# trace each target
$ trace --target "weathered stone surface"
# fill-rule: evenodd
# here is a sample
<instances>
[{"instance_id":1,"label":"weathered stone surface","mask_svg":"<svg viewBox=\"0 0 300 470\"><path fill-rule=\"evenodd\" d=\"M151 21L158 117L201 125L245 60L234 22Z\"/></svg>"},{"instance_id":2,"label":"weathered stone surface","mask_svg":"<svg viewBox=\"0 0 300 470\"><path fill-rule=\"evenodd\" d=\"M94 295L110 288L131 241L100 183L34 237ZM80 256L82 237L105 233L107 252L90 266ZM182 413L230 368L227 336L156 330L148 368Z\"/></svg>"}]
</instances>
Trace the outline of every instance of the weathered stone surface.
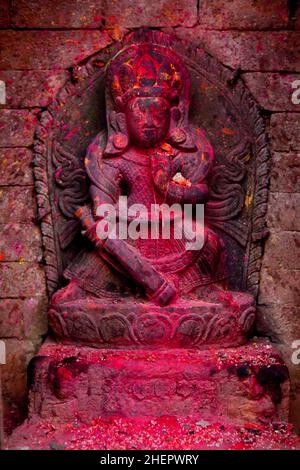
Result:
<instances>
[{"instance_id":1,"label":"weathered stone surface","mask_svg":"<svg viewBox=\"0 0 300 470\"><path fill-rule=\"evenodd\" d=\"M270 236L267 241L265 246L265 250L263 262L265 266L275 271L279 268L296 269L300 269L300 259L299 255L300 241L300 232L280 232L272 231Z\"/></svg>"},{"instance_id":2,"label":"weathered stone surface","mask_svg":"<svg viewBox=\"0 0 300 470\"><path fill-rule=\"evenodd\" d=\"M12 0L12 24L17 27L38 28L97 28L101 27L103 16L104 7L106 2L102 0L86 0L83 2L74 2L74 0L44 0L42 3L35 0Z\"/></svg>"},{"instance_id":3,"label":"weathered stone surface","mask_svg":"<svg viewBox=\"0 0 300 470\"><path fill-rule=\"evenodd\" d=\"M166 26L194 26L197 21L197 0L187 0L183 2L180 0L159 0L155 2L141 2L138 0L134 0L130 2L126 0L112 0L105 6L105 21L106 27L114 27L114 26L131 28L143 26L153 27Z\"/></svg>"},{"instance_id":4,"label":"weathered stone surface","mask_svg":"<svg viewBox=\"0 0 300 470\"><path fill-rule=\"evenodd\" d=\"M23 299L17 299L16 300L10 299L0 299L0 338L15 338L22 339L24 336L23 312L21 307L20 309L20 304L23 304Z\"/></svg>"},{"instance_id":5,"label":"weathered stone surface","mask_svg":"<svg viewBox=\"0 0 300 470\"><path fill-rule=\"evenodd\" d=\"M274 150L281 151L289 151L300 150L300 113L278 113L272 114L270 124L270 133L271 145Z\"/></svg>"},{"instance_id":6,"label":"weathered stone surface","mask_svg":"<svg viewBox=\"0 0 300 470\"><path fill-rule=\"evenodd\" d=\"M275 304L270 303L269 305L258 305L257 320L256 324L258 333L261 335L270 337L273 341L291 345L295 339L300 339L300 306L291 305Z\"/></svg>"},{"instance_id":7,"label":"weathered stone surface","mask_svg":"<svg viewBox=\"0 0 300 470\"><path fill-rule=\"evenodd\" d=\"M286 29L289 17L287 4L287 0L272 0L272 8L268 2L258 2L255 0L233 0L229 1L223 0L201 0L199 7L199 24L205 28L226 30L227 29L249 29L253 30L262 29Z\"/></svg>"},{"instance_id":8,"label":"weathered stone surface","mask_svg":"<svg viewBox=\"0 0 300 470\"><path fill-rule=\"evenodd\" d=\"M268 210L267 219L268 226L272 229L278 230L295 231L300 230L300 193L270 193L269 198Z\"/></svg>"},{"instance_id":9,"label":"weathered stone surface","mask_svg":"<svg viewBox=\"0 0 300 470\"><path fill-rule=\"evenodd\" d=\"M300 271L281 268L274 269L266 267L263 267L261 272L260 281L259 304L283 304L300 305Z\"/></svg>"},{"instance_id":10,"label":"weathered stone surface","mask_svg":"<svg viewBox=\"0 0 300 470\"><path fill-rule=\"evenodd\" d=\"M34 297L23 299L0 299L0 338L10 338L14 337L20 339L25 338L32 338L36 340L37 337L43 335L47 332L47 299L44 295L40 297Z\"/></svg>"},{"instance_id":11,"label":"weathered stone surface","mask_svg":"<svg viewBox=\"0 0 300 470\"><path fill-rule=\"evenodd\" d=\"M32 187L6 187L4 188L0 188L0 223L5 224L10 222L17 223L25 223L32 222L32 220L36 215L36 205L34 191Z\"/></svg>"},{"instance_id":12,"label":"weathered stone surface","mask_svg":"<svg viewBox=\"0 0 300 470\"><path fill-rule=\"evenodd\" d=\"M31 341L27 340L18 341L17 339L5 339L6 349L6 364L2 366L2 373L4 397L9 393L10 398L22 396L24 395L26 379L26 368L29 361L37 349L35 348ZM15 373L19 371L19 374Z\"/></svg>"},{"instance_id":13,"label":"weathered stone surface","mask_svg":"<svg viewBox=\"0 0 300 470\"><path fill-rule=\"evenodd\" d=\"M42 248L40 228L38 226L31 224L18 224L13 222L8 224L0 225L1 234L0 245L0 261L40 261L42 257Z\"/></svg>"},{"instance_id":14,"label":"weathered stone surface","mask_svg":"<svg viewBox=\"0 0 300 470\"><path fill-rule=\"evenodd\" d=\"M32 155L32 151L28 149L24 148L2 148L0 151L0 185L12 185L10 186L19 185L33 185Z\"/></svg>"},{"instance_id":15,"label":"weathered stone surface","mask_svg":"<svg viewBox=\"0 0 300 470\"><path fill-rule=\"evenodd\" d=\"M46 334L48 330L48 320L47 315L48 299L46 295L41 296L31 297L24 300L23 308L24 330L24 336L27 338L38 338L41 336Z\"/></svg>"},{"instance_id":16,"label":"weathered stone surface","mask_svg":"<svg viewBox=\"0 0 300 470\"><path fill-rule=\"evenodd\" d=\"M292 96L296 89L291 85L297 80L299 80L299 74L293 74L263 73L257 72L253 73L246 73L242 76L249 89L259 104L264 108L271 111L300 111L300 104L293 104Z\"/></svg>"},{"instance_id":17,"label":"weathered stone surface","mask_svg":"<svg viewBox=\"0 0 300 470\"><path fill-rule=\"evenodd\" d=\"M213 420L201 419L191 416L186 417L164 416L157 417L151 416L140 416L131 418L116 417L100 418L83 423L77 422L71 427L70 423L61 424L54 418L40 422L25 421L9 438L7 445L8 450L80 450L117 451L117 456L126 445L126 451L149 450L156 451L161 449L162 461L167 463L166 451L173 454L175 450L212 451L241 450L282 450L291 451L300 449L300 439L294 432L291 424L277 422L272 424L250 423L246 425L234 425L225 420L219 418L217 422ZM62 412L67 412L62 404ZM180 462L181 457L174 456ZM72 421L74 415L70 414ZM187 456L186 462L190 463Z\"/></svg>"},{"instance_id":18,"label":"weathered stone surface","mask_svg":"<svg viewBox=\"0 0 300 470\"><path fill-rule=\"evenodd\" d=\"M16 262L6 263L0 263L0 294L2 298L10 297L13 298L34 296L39 295L43 295L46 291L44 270L39 264L23 262Z\"/></svg>"},{"instance_id":19,"label":"weathered stone surface","mask_svg":"<svg viewBox=\"0 0 300 470\"><path fill-rule=\"evenodd\" d=\"M296 30L300 30L300 7L299 2L294 2L296 3L295 8L296 6L293 16L294 26Z\"/></svg>"},{"instance_id":20,"label":"weathered stone surface","mask_svg":"<svg viewBox=\"0 0 300 470\"><path fill-rule=\"evenodd\" d=\"M2 387L4 406L4 427L8 432L11 428L11 427L21 420L24 416L25 409L24 404L27 392L27 365L37 350L40 343L36 339L34 343L28 340L5 339L7 356L5 365L1 366L2 372Z\"/></svg>"},{"instance_id":21,"label":"weathered stone surface","mask_svg":"<svg viewBox=\"0 0 300 470\"><path fill-rule=\"evenodd\" d=\"M158 351L145 349L137 351L126 349L117 350L113 349L96 350L92 348L75 346L68 346L46 341L31 365L30 417L47 419L56 415L58 421L68 420L71 413L80 420L85 422L93 418L108 416L158 416L162 415L181 416L198 416L202 419L219 416L237 423L268 421L287 418L289 385L287 371L277 351L267 342L253 343L237 348L197 350L180 349Z\"/></svg>"},{"instance_id":22,"label":"weathered stone surface","mask_svg":"<svg viewBox=\"0 0 300 470\"><path fill-rule=\"evenodd\" d=\"M12 0L12 23L17 27L44 28L100 28L104 19L107 28L116 26L120 27L124 26L128 27L151 26L176 26L180 25L189 26L193 26L197 21L197 0L188 0L184 2L177 0L159 0L154 3L141 2L140 0L134 0L129 2L126 0L112 0L108 2L102 1L89 0L81 3L77 3L75 9L73 0L54 1L46 0L37 4L35 0Z\"/></svg>"},{"instance_id":23,"label":"weathered stone surface","mask_svg":"<svg viewBox=\"0 0 300 470\"><path fill-rule=\"evenodd\" d=\"M35 112L30 112L23 110L10 110L2 109L0 112L0 147L26 147L32 145L34 132L37 120Z\"/></svg>"},{"instance_id":24,"label":"weathered stone surface","mask_svg":"<svg viewBox=\"0 0 300 470\"><path fill-rule=\"evenodd\" d=\"M8 28L10 24L9 9L10 4L9 0L1 0L0 3L0 28Z\"/></svg>"},{"instance_id":25,"label":"weathered stone surface","mask_svg":"<svg viewBox=\"0 0 300 470\"><path fill-rule=\"evenodd\" d=\"M280 343L276 345L282 356L284 361L288 367L291 382L290 401L290 421L294 424L296 432L300 433L300 368L300 364L295 362L295 358L297 362L300 358L300 349L299 342L295 348L294 340L300 340L299 329L296 330L294 337L291 342L288 341Z\"/></svg>"},{"instance_id":26,"label":"weathered stone surface","mask_svg":"<svg viewBox=\"0 0 300 470\"><path fill-rule=\"evenodd\" d=\"M271 191L281 192L300 192L300 152L296 153L283 153L274 151L272 155L272 161L270 183L270 187Z\"/></svg>"},{"instance_id":27,"label":"weathered stone surface","mask_svg":"<svg viewBox=\"0 0 300 470\"><path fill-rule=\"evenodd\" d=\"M6 105L0 105L0 107L10 108L37 107L45 107L49 105L59 90L68 78L68 73L64 71L55 72L49 71L0 71L0 80L4 81L6 85Z\"/></svg>"},{"instance_id":28,"label":"weathered stone surface","mask_svg":"<svg viewBox=\"0 0 300 470\"><path fill-rule=\"evenodd\" d=\"M152 349L183 348L207 349L208 345L216 347L230 347L242 345L247 341L255 318L255 310L254 299L251 295L243 293L235 293L229 294L230 301L222 301L222 295L213 297L207 293L205 300L177 300L176 304L163 307L142 301L127 300L123 298L114 301L89 297L85 299L72 301L64 299L64 291L60 290L52 297L49 309L49 324L56 339L63 342L71 342L101 348L148 348Z\"/></svg>"},{"instance_id":29,"label":"weathered stone surface","mask_svg":"<svg viewBox=\"0 0 300 470\"><path fill-rule=\"evenodd\" d=\"M180 37L188 40L196 46L203 47L221 62L229 67L236 68L241 67L242 70L249 71L285 71L296 72L300 71L300 51L298 46L300 39L300 32L257 32L249 31L245 32L235 31L208 31L199 26L192 29L186 28L178 28L175 33Z\"/></svg>"},{"instance_id":30,"label":"weathered stone surface","mask_svg":"<svg viewBox=\"0 0 300 470\"><path fill-rule=\"evenodd\" d=\"M24 69L22 70L39 69L65 69L81 61L92 54L108 45L112 40L107 32L93 31L50 31L46 30L40 31L10 31L0 31L0 41L1 45L0 58L0 69L5 70Z\"/></svg>"}]
</instances>

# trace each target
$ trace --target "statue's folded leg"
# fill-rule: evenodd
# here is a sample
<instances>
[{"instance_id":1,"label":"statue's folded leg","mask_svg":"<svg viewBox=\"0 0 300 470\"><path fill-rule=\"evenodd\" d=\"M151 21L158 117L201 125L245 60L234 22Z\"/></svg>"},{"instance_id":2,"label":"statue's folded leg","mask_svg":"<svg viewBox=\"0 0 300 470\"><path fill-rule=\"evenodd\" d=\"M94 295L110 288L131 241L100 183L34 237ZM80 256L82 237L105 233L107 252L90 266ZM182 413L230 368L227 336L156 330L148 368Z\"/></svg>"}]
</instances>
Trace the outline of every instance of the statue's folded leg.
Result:
<instances>
[{"instance_id":1,"label":"statue's folded leg","mask_svg":"<svg viewBox=\"0 0 300 470\"><path fill-rule=\"evenodd\" d=\"M124 241L125 240L107 238L100 249L98 247L100 257L102 255L101 251L103 249L111 255L125 270L131 278L144 288L148 296L156 303L162 306L168 304L177 294L177 289L158 271L157 271L147 259L141 255L139 251Z\"/></svg>"},{"instance_id":2,"label":"statue's folded leg","mask_svg":"<svg viewBox=\"0 0 300 470\"><path fill-rule=\"evenodd\" d=\"M97 224L94 220L90 208L85 206L79 209L76 214L87 230L86 234L94 245L100 257L111 263L115 268L119 266L121 272L127 272L128 276L144 288L148 297L149 297L156 303L162 306L166 305L177 296L178 292L174 285L163 276L146 258L141 255L139 251L122 239L108 237L102 240L97 233Z\"/></svg>"}]
</instances>

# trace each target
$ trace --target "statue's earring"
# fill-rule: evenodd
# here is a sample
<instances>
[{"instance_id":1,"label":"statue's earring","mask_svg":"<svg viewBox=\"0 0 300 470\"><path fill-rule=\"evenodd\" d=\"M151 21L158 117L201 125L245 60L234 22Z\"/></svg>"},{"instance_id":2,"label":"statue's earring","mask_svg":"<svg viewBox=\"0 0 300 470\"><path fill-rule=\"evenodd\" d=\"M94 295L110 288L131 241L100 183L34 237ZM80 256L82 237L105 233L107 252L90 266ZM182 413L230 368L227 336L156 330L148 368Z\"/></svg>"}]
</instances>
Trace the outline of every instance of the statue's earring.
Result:
<instances>
[{"instance_id":1,"label":"statue's earring","mask_svg":"<svg viewBox=\"0 0 300 470\"><path fill-rule=\"evenodd\" d=\"M175 147L184 150L195 150L195 144L192 138L188 125L184 125L184 119L183 114L180 109L176 106L171 109L170 118L170 125L168 137L168 142Z\"/></svg>"},{"instance_id":2,"label":"statue's earring","mask_svg":"<svg viewBox=\"0 0 300 470\"><path fill-rule=\"evenodd\" d=\"M127 132L126 118L124 113L116 113L115 111L111 111L109 120L110 124L108 130L108 140L105 152L106 155L117 156L122 154L124 150L128 147L129 143L128 130Z\"/></svg>"},{"instance_id":3,"label":"statue's earring","mask_svg":"<svg viewBox=\"0 0 300 470\"><path fill-rule=\"evenodd\" d=\"M169 142L175 144L179 144L184 142L186 138L186 135L184 131L180 126L182 119L182 114L180 110L177 106L171 108L170 115L170 123L169 134L168 138Z\"/></svg>"}]
</instances>

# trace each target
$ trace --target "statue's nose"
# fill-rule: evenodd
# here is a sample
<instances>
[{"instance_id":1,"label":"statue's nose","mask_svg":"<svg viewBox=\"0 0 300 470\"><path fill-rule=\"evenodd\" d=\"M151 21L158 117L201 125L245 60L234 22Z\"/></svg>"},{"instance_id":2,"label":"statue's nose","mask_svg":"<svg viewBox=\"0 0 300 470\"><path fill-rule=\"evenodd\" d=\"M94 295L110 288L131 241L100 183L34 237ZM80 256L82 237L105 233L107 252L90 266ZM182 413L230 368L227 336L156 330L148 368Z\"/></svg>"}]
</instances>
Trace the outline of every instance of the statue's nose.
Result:
<instances>
[{"instance_id":1,"label":"statue's nose","mask_svg":"<svg viewBox=\"0 0 300 470\"><path fill-rule=\"evenodd\" d=\"M154 124L151 114L149 110L146 110L145 117L145 127L150 127L148 128L155 127Z\"/></svg>"}]
</instances>

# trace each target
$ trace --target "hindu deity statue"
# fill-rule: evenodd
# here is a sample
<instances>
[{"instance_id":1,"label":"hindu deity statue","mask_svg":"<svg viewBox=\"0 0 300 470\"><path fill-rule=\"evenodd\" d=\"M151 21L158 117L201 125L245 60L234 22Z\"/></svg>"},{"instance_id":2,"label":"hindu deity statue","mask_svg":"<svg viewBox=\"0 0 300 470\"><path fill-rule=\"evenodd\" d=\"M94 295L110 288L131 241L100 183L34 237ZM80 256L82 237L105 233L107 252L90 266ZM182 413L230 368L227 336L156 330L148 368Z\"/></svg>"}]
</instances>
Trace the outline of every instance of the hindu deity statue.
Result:
<instances>
[{"instance_id":1,"label":"hindu deity statue","mask_svg":"<svg viewBox=\"0 0 300 470\"><path fill-rule=\"evenodd\" d=\"M225 279L225 261L222 243L216 234L208 227L203 228L204 240L200 249L186 249L186 239L173 236L177 219L171 221L170 239L164 239L160 236L131 239L107 238L103 240L97 235L96 226L99 221L98 208L105 203L117 206L120 195L127 196L128 210L135 204L142 204L148 212L148 222L151 223L151 205L174 204L205 204L208 198L207 178L213 163L213 150L203 131L188 124L190 81L186 67L175 53L162 47L147 45L132 45L112 60L107 69L107 116L108 136L100 132L88 148L85 165L90 182L91 207L80 208L76 215L81 218L86 237L92 242L92 250L85 249L67 269L65 275L71 282L59 295L75 297L84 295L105 296L142 295L142 292L156 304L163 306L175 301L178 297L197 292L203 286L216 283Z\"/></svg>"}]
</instances>

